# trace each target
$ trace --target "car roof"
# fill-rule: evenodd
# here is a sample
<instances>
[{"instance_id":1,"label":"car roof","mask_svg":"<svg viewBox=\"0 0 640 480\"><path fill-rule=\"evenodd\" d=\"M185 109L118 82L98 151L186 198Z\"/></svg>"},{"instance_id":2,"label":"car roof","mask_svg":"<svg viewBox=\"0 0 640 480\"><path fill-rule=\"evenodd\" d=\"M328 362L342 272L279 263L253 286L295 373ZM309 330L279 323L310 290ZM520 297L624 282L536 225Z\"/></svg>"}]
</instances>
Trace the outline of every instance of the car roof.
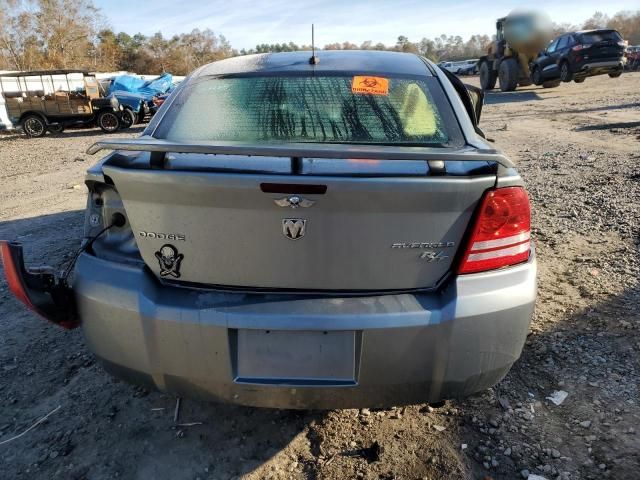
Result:
<instances>
[{"instance_id":1,"label":"car roof","mask_svg":"<svg viewBox=\"0 0 640 480\"><path fill-rule=\"evenodd\" d=\"M235 57L215 62L204 66L195 72L194 77L214 75L227 75L253 73L263 73L267 74L312 72L321 73L329 73L399 75L414 75L431 76L431 71L427 64L422 58L415 54L384 51L358 50L329 50L327 51L316 51L315 54L319 61L314 65L310 64L311 51L305 51L259 54Z\"/></svg>"},{"instance_id":2,"label":"car roof","mask_svg":"<svg viewBox=\"0 0 640 480\"><path fill-rule=\"evenodd\" d=\"M604 33L615 32L620 33L615 30L615 29L604 28L602 29L596 29L582 30L562 33L553 39L555 40L563 37L575 35L579 35L595 33Z\"/></svg>"},{"instance_id":3,"label":"car roof","mask_svg":"<svg viewBox=\"0 0 640 480\"><path fill-rule=\"evenodd\" d=\"M618 32L614 29L608 28L603 28L601 29L594 29L582 30L574 32L571 33L573 34L584 34L604 32Z\"/></svg>"}]
</instances>

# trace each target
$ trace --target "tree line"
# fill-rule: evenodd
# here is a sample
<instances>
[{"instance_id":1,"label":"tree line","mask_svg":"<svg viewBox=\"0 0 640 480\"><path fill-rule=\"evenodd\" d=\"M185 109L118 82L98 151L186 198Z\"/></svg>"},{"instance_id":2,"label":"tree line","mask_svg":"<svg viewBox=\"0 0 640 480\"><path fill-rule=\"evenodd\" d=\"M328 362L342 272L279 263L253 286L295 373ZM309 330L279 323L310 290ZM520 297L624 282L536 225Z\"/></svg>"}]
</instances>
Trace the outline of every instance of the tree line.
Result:
<instances>
[{"instance_id":1,"label":"tree line","mask_svg":"<svg viewBox=\"0 0 640 480\"><path fill-rule=\"evenodd\" d=\"M64 68L81 68L93 71L126 71L151 74L170 72L176 75L185 75L200 65L232 56L258 53L309 50L312 46L290 43L261 44L252 49L235 50L225 37L209 29L193 31L165 38L161 32L150 36L113 31L103 13L89 0L0 0L0 70L30 70ZM436 61L446 60L451 61L480 57L491 40L489 35L473 35L466 40L459 36L441 36L413 41L401 34L394 45L366 41L358 45L348 41L323 45L323 50L385 50L417 53ZM610 17L598 11L581 25L563 24L555 25L554 34L585 28L616 28L630 44L640 44L640 11L621 11Z\"/></svg>"}]
</instances>

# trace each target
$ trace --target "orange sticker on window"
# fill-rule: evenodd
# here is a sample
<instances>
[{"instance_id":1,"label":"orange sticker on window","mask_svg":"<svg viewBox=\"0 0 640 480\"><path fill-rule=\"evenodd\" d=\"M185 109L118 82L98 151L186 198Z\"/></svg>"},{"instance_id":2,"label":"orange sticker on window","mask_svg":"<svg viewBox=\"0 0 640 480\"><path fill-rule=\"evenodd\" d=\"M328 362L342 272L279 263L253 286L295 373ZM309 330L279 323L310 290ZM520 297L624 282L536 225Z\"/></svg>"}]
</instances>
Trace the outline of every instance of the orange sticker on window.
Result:
<instances>
[{"instance_id":1,"label":"orange sticker on window","mask_svg":"<svg viewBox=\"0 0 640 480\"><path fill-rule=\"evenodd\" d=\"M387 95L389 94L389 79L380 77L366 76L354 76L352 83L352 93L358 94Z\"/></svg>"}]
</instances>

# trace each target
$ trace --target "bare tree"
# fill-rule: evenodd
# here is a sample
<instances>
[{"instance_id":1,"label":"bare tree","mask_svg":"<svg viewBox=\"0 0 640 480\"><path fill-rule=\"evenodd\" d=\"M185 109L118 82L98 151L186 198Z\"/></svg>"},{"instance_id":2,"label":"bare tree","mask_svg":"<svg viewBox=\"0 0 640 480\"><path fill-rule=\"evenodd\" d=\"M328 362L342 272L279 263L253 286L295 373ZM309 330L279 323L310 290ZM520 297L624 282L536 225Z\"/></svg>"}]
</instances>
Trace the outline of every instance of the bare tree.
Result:
<instances>
[{"instance_id":1,"label":"bare tree","mask_svg":"<svg viewBox=\"0 0 640 480\"><path fill-rule=\"evenodd\" d=\"M117 33L111 30L105 18L91 0L0 0L0 69L25 70L44 68L84 68L103 71L124 70L145 73L160 73L167 71L180 75L186 74L201 65L227 57L240 54L310 50L309 46L292 43L258 44L254 49L235 51L223 36L209 29L192 31L166 38L159 32L149 37L139 34ZM359 46L349 41L331 43L324 46L324 50L389 50L418 53L435 61L476 58L484 54L491 37L485 35L472 35L466 42L462 37L442 35L431 39L426 38L414 43L406 35L399 35L395 44L387 45L367 40ZM640 11L621 11L611 17L599 11L584 22L583 28L615 28L631 45L640 43ZM579 29L574 24L554 24L554 34L558 34Z\"/></svg>"}]
</instances>

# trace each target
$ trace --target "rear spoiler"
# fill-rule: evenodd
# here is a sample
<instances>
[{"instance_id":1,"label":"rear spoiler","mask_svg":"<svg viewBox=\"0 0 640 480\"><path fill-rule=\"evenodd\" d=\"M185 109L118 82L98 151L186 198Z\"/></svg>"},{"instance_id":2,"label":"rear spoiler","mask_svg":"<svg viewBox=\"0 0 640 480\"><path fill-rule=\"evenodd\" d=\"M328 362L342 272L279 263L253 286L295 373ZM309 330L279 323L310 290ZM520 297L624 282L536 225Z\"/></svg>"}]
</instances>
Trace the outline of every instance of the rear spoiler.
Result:
<instances>
[{"instance_id":1,"label":"rear spoiler","mask_svg":"<svg viewBox=\"0 0 640 480\"><path fill-rule=\"evenodd\" d=\"M94 143L86 152L91 155L103 150L151 152L152 156L152 163L163 165L165 153L184 153L236 155L266 157L353 159L386 160L416 160L432 162L455 161L495 162L505 168L513 168L514 164L497 150L469 148L457 150L446 148L337 144L318 144L292 143L272 144L266 143L256 144L218 141L214 142L199 142L188 143L169 141L148 136L143 136L133 139L122 139L104 140Z\"/></svg>"}]
</instances>

